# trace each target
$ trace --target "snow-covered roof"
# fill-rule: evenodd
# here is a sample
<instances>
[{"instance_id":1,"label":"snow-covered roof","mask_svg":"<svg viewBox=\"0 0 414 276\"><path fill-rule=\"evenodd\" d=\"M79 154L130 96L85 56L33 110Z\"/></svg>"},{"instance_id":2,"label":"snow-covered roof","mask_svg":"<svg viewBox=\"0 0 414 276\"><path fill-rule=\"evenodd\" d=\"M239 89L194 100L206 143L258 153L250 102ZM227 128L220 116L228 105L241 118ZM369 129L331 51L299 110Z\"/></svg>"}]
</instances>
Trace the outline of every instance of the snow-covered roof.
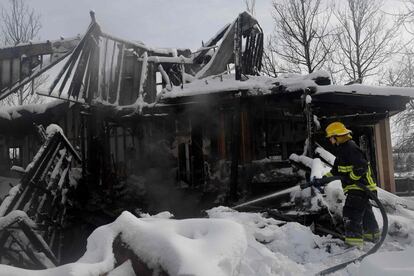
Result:
<instances>
[{"instance_id":1,"label":"snow-covered roof","mask_svg":"<svg viewBox=\"0 0 414 276\"><path fill-rule=\"evenodd\" d=\"M346 93L362 95L385 96L393 96L414 97L414 88L393 87L385 86L377 86L357 84L347 85L317 85L318 79L329 79L329 74L324 71L317 71L311 74L307 75L290 74L282 75L276 78L265 76L248 76L242 81L235 80L235 74L225 74L206 77L202 79L196 79L190 83L186 83L182 88L175 85L171 91L167 91L162 95L161 99L168 99L181 97L203 95L228 92L247 91L247 95L253 96L284 92L291 92L303 90L310 88L316 95L320 95L324 93Z\"/></svg>"},{"instance_id":2,"label":"snow-covered roof","mask_svg":"<svg viewBox=\"0 0 414 276\"><path fill-rule=\"evenodd\" d=\"M65 103L65 101L61 100L55 100L50 102L42 104L31 104L18 106L8 107L0 107L0 119L12 120L17 119L25 115L26 114L44 114L46 111L63 103Z\"/></svg>"},{"instance_id":3,"label":"snow-covered roof","mask_svg":"<svg viewBox=\"0 0 414 276\"><path fill-rule=\"evenodd\" d=\"M379 86L368 85L358 84L353 84L351 85L331 85L317 86L316 94L329 93L335 92L357 94L363 95L382 96L401 96L413 98L414 96L414 88L401 87Z\"/></svg>"},{"instance_id":4,"label":"snow-covered roof","mask_svg":"<svg viewBox=\"0 0 414 276\"><path fill-rule=\"evenodd\" d=\"M249 77L249 79L245 81L239 81L235 80L234 74L225 74L227 75L212 76L201 79L194 80L193 82L185 84L183 88L175 86L173 87L172 91L163 94L162 98L172 98L208 94L228 92L230 91L247 90L252 93L262 94L266 94L271 93L271 89L274 87L275 79L268 77L259 76L255 76Z\"/></svg>"},{"instance_id":5,"label":"snow-covered roof","mask_svg":"<svg viewBox=\"0 0 414 276\"><path fill-rule=\"evenodd\" d=\"M162 97L163 99L180 97L201 95L227 92L231 91L236 92L240 90L248 91L248 95L262 95L271 94L276 89L283 87L283 91L290 92L301 90L311 87L316 87L315 79L320 78L328 78L327 73L323 71L319 71L308 75L289 74L274 78L266 76L247 76L247 79L240 81L235 79L235 74L225 74L206 77L202 79L197 79L192 82L185 84L183 88L175 86L171 91L165 93Z\"/></svg>"}]
</instances>

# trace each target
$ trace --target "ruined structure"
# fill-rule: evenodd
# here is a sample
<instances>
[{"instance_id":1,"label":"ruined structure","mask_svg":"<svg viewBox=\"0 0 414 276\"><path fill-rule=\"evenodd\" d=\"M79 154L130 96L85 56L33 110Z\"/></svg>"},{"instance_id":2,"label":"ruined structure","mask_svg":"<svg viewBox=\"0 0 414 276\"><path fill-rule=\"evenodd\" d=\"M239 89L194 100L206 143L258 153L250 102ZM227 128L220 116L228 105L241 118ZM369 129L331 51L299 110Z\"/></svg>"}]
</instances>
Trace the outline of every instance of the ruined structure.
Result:
<instances>
[{"instance_id":1,"label":"ruined structure","mask_svg":"<svg viewBox=\"0 0 414 276\"><path fill-rule=\"evenodd\" d=\"M57 101L34 107L12 107L0 112L0 172L6 174L11 164L25 168L19 192L23 195L25 185L47 185L42 188L45 195L54 187L58 178L62 179L65 168L59 168L59 177L52 172L62 160L77 159L82 172L77 191L70 199L82 210L84 223L96 226L110 221L125 209L138 213L137 208L145 212L155 212L168 209L179 216L196 216L201 209L218 204L231 204L249 197L295 185L305 180L306 175L293 169L288 157L293 153L313 156L316 142L325 147L323 127L335 120L344 121L354 132L354 137L365 150L375 169L381 186L390 191L394 189L389 123L390 116L404 109L414 91L410 89L367 86L356 84L346 86L332 85L326 72L316 72L307 76L289 75L274 79L260 74L263 45L263 33L256 19L245 12L221 30L198 50L194 52L188 49L159 49L115 37L102 31L92 13L92 22L82 39L70 40L70 45L46 65L42 65L42 56L56 53L56 42L0 49L0 100L8 96L61 60L60 72L50 85L49 91L40 93ZM32 171L26 167L34 157L40 144L35 138L37 131L33 124L46 126L52 123L58 124L67 138L64 156L61 148L51 150L56 158L52 166L42 169L43 179L27 180ZM14 203L4 214L23 209ZM41 223L36 212L27 214L36 223ZM33 211L41 208L37 200ZM48 245L57 253L54 243ZM20 195L24 203L29 201ZM48 243L49 234L44 237Z\"/></svg>"}]
</instances>

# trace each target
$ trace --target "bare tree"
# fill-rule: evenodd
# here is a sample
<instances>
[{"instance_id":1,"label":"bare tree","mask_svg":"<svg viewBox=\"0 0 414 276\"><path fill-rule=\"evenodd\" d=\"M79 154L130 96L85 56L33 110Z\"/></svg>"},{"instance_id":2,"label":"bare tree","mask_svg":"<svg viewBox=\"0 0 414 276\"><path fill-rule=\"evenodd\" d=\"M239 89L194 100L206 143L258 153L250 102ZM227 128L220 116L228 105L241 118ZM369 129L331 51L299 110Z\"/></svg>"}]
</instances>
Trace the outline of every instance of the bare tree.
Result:
<instances>
[{"instance_id":1,"label":"bare tree","mask_svg":"<svg viewBox=\"0 0 414 276\"><path fill-rule=\"evenodd\" d=\"M397 37L399 24L397 23L390 25L390 21L387 21L386 15L381 10L383 0L347 0L344 6L339 7L336 12L336 17L340 26L340 31L337 35L339 47L339 51L335 61L343 70L346 74L348 81L353 81L362 82L365 78L376 74L383 64L388 61L396 50L396 45L395 38Z\"/></svg>"},{"instance_id":2,"label":"bare tree","mask_svg":"<svg viewBox=\"0 0 414 276\"><path fill-rule=\"evenodd\" d=\"M270 41L271 38L269 38L264 48L262 60L262 67L261 71L266 75L276 78L280 73L283 73L283 69L281 69L281 67L279 63L279 58L271 42Z\"/></svg>"},{"instance_id":3,"label":"bare tree","mask_svg":"<svg viewBox=\"0 0 414 276\"><path fill-rule=\"evenodd\" d=\"M273 0L273 6L274 12L273 16L275 23L275 31L270 41L271 49L282 59L288 64L287 68L297 71L306 71L310 73L323 67L329 55L334 50L334 37L331 29L330 20L330 5L323 6L321 0Z\"/></svg>"},{"instance_id":4,"label":"bare tree","mask_svg":"<svg viewBox=\"0 0 414 276\"><path fill-rule=\"evenodd\" d=\"M9 4L8 8L3 7L1 11L2 18L1 21L2 40L4 45L12 46L16 45L20 43L24 43L28 42L33 39L38 38L38 34L41 28L40 15L35 12L34 10L29 8L23 0L9 0Z\"/></svg>"},{"instance_id":5,"label":"bare tree","mask_svg":"<svg viewBox=\"0 0 414 276\"><path fill-rule=\"evenodd\" d=\"M394 61L394 65L389 67L383 74L380 81L380 85L404 87L414 87L414 51L411 49L405 49L402 55ZM392 135L395 142L395 148L400 152L412 152L414 149L414 134L412 130L414 129L414 101L410 101L406 108L403 112L399 113L392 118L393 121L392 126Z\"/></svg>"},{"instance_id":6,"label":"bare tree","mask_svg":"<svg viewBox=\"0 0 414 276\"><path fill-rule=\"evenodd\" d=\"M403 22L402 23L404 26L406 31L412 35L414 34L413 26L414 24L414 0L401 0L404 6L404 8L402 12L400 12L399 16L399 20Z\"/></svg>"},{"instance_id":7,"label":"bare tree","mask_svg":"<svg viewBox=\"0 0 414 276\"><path fill-rule=\"evenodd\" d=\"M2 7L0 12L1 16L0 20L1 26L1 37L3 45L11 46L15 46L21 43L26 43L39 38L38 35L41 28L40 15L35 12L35 10L30 8L24 0L8 0L8 6ZM43 98L35 94L36 89L44 82L47 77L44 76L36 79L35 81L19 90L15 95L11 95L0 103L4 105L19 105L31 103L39 103L43 101Z\"/></svg>"}]
</instances>

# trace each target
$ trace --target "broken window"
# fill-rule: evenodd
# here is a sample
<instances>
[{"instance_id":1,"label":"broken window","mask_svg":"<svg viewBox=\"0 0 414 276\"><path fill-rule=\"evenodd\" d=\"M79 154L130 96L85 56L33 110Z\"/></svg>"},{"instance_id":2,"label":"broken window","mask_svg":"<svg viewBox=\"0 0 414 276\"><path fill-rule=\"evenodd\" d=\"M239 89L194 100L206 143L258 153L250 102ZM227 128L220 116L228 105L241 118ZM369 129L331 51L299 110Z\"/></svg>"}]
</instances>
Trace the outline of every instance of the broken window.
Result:
<instances>
[{"instance_id":1,"label":"broken window","mask_svg":"<svg viewBox=\"0 0 414 276\"><path fill-rule=\"evenodd\" d=\"M11 164L16 165L21 165L21 151L20 147L10 147L9 150L9 158L11 162Z\"/></svg>"}]
</instances>

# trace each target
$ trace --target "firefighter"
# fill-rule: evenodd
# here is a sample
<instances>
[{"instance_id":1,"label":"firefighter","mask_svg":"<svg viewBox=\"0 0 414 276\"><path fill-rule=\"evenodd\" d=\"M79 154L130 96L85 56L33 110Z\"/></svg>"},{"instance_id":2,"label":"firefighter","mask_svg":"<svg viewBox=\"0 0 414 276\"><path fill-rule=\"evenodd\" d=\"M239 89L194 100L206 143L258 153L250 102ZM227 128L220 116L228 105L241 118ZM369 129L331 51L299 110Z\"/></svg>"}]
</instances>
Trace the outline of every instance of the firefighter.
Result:
<instances>
[{"instance_id":1,"label":"firefighter","mask_svg":"<svg viewBox=\"0 0 414 276\"><path fill-rule=\"evenodd\" d=\"M336 158L332 170L325 176L340 176L344 193L346 196L345 204L343 208L343 216L345 232L345 244L352 246L363 247L364 240L375 242L379 239L380 235L378 224L375 218L367 193L356 184L359 183L367 186L369 190L376 194L377 185L373 176L371 167L363 152L352 139L351 130L347 129L343 123L339 122L333 122L326 127L326 136L329 140L331 144L336 146Z\"/></svg>"}]
</instances>

